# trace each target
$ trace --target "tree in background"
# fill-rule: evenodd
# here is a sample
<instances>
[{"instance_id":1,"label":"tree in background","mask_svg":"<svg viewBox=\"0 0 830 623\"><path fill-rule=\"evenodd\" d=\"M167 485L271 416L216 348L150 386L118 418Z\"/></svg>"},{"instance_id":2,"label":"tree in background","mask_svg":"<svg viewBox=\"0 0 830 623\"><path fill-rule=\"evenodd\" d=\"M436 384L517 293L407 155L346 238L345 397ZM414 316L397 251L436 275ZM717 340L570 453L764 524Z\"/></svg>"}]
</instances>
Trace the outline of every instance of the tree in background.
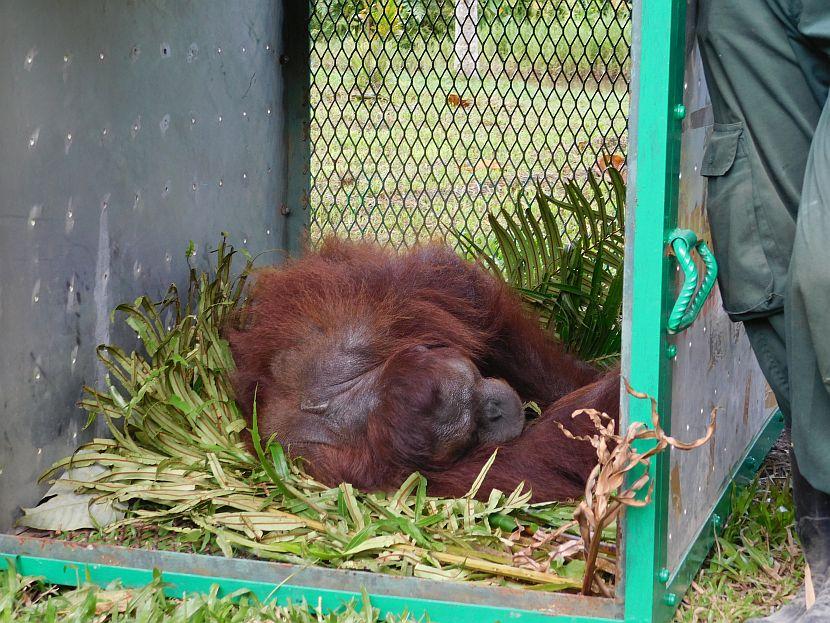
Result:
<instances>
[{"instance_id":1,"label":"tree in background","mask_svg":"<svg viewBox=\"0 0 830 623\"><path fill-rule=\"evenodd\" d=\"M478 0L456 0L455 9L455 36L454 45L456 64L456 69L461 72L469 79L477 73L477 64L480 51L480 44L477 32L477 28L479 19Z\"/></svg>"}]
</instances>

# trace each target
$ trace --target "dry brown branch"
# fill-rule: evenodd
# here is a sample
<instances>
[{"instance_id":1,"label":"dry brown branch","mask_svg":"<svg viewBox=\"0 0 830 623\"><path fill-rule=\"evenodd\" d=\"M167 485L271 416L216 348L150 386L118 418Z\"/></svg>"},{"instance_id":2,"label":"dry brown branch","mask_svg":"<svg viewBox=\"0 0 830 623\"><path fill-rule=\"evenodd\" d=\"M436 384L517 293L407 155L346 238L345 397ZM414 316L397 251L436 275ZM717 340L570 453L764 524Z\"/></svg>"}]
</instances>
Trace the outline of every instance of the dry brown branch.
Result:
<instances>
[{"instance_id":1,"label":"dry brown branch","mask_svg":"<svg viewBox=\"0 0 830 623\"><path fill-rule=\"evenodd\" d=\"M592 409L576 410L571 417L587 416L595 426L597 432L592 435L575 436L560 423L560 428L567 437L587 441L593 445L597 452L598 464L591 473L586 484L584 500L580 502L573 514L579 527L586 566L582 590L585 595L592 594L596 588L600 594L607 595L610 591L597 573L597 557L599 553L602 531L619 517L625 507L646 505L650 500L653 484L649 478L648 469L650 458L670 447L685 451L697 448L709 441L714 433L716 420L716 408L712 411L706 435L692 442L682 442L668 435L662 429L655 399L645 393L634 391L624 379L627 392L635 398L651 400L652 429L637 421L630 425L624 435L616 433L614 420L606 414ZM646 450L637 450L634 443L650 440L657 442ZM643 472L637 476L630 476L638 466ZM645 496L637 497L647 486Z\"/></svg>"}]
</instances>

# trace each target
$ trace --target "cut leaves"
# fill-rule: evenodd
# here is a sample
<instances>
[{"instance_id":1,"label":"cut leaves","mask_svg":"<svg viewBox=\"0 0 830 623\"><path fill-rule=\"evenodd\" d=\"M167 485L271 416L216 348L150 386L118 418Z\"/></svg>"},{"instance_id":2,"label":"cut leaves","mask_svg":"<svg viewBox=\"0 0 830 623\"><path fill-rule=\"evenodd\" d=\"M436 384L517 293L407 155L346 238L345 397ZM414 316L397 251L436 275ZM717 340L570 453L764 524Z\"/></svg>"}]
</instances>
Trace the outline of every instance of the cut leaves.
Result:
<instances>
[{"instance_id":1,"label":"cut leaves","mask_svg":"<svg viewBox=\"0 0 830 623\"><path fill-rule=\"evenodd\" d=\"M23 508L23 516L17 521L20 525L38 530L55 531L61 532L85 529L95 529L108 526L118 521L124 517L124 512L117 509L111 500L103 501L95 501L101 494L62 492L49 498L34 508Z\"/></svg>"},{"instance_id":2,"label":"cut leaves","mask_svg":"<svg viewBox=\"0 0 830 623\"><path fill-rule=\"evenodd\" d=\"M191 268L187 294L172 289L157 304L141 299L115 314L141 335L146 350L128 353L111 344L97 350L110 379L106 391L87 387L80 405L108 426L112 439L93 439L72 456L57 462L44 478L69 470L72 481L57 480L55 497L27 513L28 526L54 530L95 529L93 533L61 535L76 540L93 538L134 546L169 547L180 551L252 556L275 561L513 587L539 587L543 590L577 590L582 583L568 564L583 557L583 548L564 547L578 537L572 505L530 505L530 492L521 486L512 492L493 491L485 503L471 497L483 481L488 462L466 499L443 499L430 496L425 478L415 473L393 494L365 492L346 484L332 488L315 481L304 470L302 460L293 460L274 439L261 439L255 411L250 427L251 453L242 436L248 426L234 400L230 381L234 363L220 329L235 320L251 261L248 257L237 277L231 269L236 252L222 240L209 273ZM532 547L539 530L556 536ZM614 567L609 565L603 580L613 586ZM79 513L55 518L57 510ZM602 537L614 540L613 530ZM88 521L89 507L96 516Z\"/></svg>"},{"instance_id":3,"label":"cut leaves","mask_svg":"<svg viewBox=\"0 0 830 623\"><path fill-rule=\"evenodd\" d=\"M33 508L22 508L23 514L18 521L19 525L39 530L62 531L102 528L121 520L124 516L124 512L111 497L104 496L100 493L76 492L87 483L93 483L101 476L108 473L108 469L101 464L93 463L68 469L56 480L44 496L40 504ZM75 457L80 460L85 459L83 452Z\"/></svg>"}]
</instances>

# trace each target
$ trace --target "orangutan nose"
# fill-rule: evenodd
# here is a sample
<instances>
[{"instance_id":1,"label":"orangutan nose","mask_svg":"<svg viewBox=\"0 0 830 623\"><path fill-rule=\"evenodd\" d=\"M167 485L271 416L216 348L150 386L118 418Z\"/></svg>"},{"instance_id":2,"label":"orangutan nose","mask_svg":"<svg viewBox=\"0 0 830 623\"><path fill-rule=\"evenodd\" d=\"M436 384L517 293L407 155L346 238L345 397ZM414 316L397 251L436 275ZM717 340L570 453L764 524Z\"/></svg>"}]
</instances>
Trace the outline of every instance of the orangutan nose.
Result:
<instances>
[{"instance_id":1,"label":"orangutan nose","mask_svg":"<svg viewBox=\"0 0 830 623\"><path fill-rule=\"evenodd\" d=\"M498 443L514 438L521 432L524 424L524 414L521 401L517 393L505 382L499 379L485 378L479 382L479 392L481 408L481 424L486 429L484 436L489 442Z\"/></svg>"}]
</instances>

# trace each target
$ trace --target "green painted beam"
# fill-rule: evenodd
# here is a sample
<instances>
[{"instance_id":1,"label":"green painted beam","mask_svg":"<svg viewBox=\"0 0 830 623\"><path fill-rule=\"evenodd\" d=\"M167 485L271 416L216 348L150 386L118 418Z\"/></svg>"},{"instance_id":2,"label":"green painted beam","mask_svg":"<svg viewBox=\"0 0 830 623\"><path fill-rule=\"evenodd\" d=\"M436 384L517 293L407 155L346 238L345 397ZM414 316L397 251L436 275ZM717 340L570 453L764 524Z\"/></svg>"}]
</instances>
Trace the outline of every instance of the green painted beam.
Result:
<instances>
[{"instance_id":1,"label":"green painted beam","mask_svg":"<svg viewBox=\"0 0 830 623\"><path fill-rule=\"evenodd\" d=\"M626 273L631 295L628 322L628 376L633 387L654 397L664 418L662 425L670 433L671 373L666 356L666 324L672 288L666 246L669 231L676 225L681 124L674 114L675 107L682 102L682 80L684 65L685 2L681 0L641 1L634 4L634 33L631 126L635 151L632 166L634 192L629 202L631 222L627 225ZM625 620L632 623L651 623L665 595L665 586L658 582L657 571L665 564L668 497L668 453L662 453L653 461L649 469L654 487L652 503L640 508L629 509L624 525L624 562ZM651 423L651 413L648 401L628 399L628 422Z\"/></svg>"},{"instance_id":2,"label":"green painted beam","mask_svg":"<svg viewBox=\"0 0 830 623\"><path fill-rule=\"evenodd\" d=\"M425 615L432 621L443 623L480 623L510 621L525 623L619 623L618 619L573 615L556 615L553 607L549 613L476 604L445 602L413 597L370 594L371 604L380 610L381 616L408 612L417 619ZM164 592L171 597L180 597L185 593L208 593L214 585L218 587L220 597L245 588L263 601L281 604L306 602L315 607L319 603L326 612L333 610L352 600L360 602L361 592L277 583L179 573L163 573L162 578L169 585ZM78 586L88 583L104 586L118 579L124 587L142 587L153 580L153 570L105 564L73 562L63 559L24 555L0 554L0 568L5 568L12 561L18 573L29 576L39 576L49 583L68 586ZM216 566L221 568L221 558Z\"/></svg>"}]
</instances>

